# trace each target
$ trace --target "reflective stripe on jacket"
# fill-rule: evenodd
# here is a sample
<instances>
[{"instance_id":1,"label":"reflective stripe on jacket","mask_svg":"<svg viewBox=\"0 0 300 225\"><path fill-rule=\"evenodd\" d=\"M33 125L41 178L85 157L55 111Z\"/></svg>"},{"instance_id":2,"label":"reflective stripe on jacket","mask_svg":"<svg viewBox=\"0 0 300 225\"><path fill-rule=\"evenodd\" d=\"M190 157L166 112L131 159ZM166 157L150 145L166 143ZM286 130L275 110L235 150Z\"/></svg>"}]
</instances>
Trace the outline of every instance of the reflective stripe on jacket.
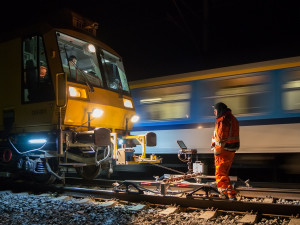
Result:
<instances>
[{"instance_id":1,"label":"reflective stripe on jacket","mask_svg":"<svg viewBox=\"0 0 300 225\"><path fill-rule=\"evenodd\" d=\"M216 119L216 121L214 133L212 139L212 149L215 153L216 154L220 154L224 149L228 151L236 151L238 150L240 146L239 133L239 123L237 119L232 115L231 110L228 109L222 116Z\"/></svg>"}]
</instances>

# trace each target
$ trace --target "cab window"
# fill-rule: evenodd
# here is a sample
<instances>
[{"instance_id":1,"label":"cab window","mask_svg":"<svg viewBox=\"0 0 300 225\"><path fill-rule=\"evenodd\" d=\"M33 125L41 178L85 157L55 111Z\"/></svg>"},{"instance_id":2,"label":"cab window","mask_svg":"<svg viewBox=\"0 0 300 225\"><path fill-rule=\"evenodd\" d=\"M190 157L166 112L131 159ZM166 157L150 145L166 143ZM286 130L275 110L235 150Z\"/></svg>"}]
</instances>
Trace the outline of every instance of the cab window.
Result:
<instances>
[{"instance_id":1,"label":"cab window","mask_svg":"<svg viewBox=\"0 0 300 225\"><path fill-rule=\"evenodd\" d=\"M73 82L86 84L89 86L102 87L103 85L101 73L99 66L97 57L96 52L96 47L92 44L87 42L70 36L62 33L57 32L58 44L59 45L60 55L64 72L67 74L67 79Z\"/></svg>"},{"instance_id":2,"label":"cab window","mask_svg":"<svg viewBox=\"0 0 300 225\"><path fill-rule=\"evenodd\" d=\"M122 90L124 91L129 92L129 88L124 69L121 59L108 52L104 50L103 50L101 54L101 56L102 64L108 88L115 90Z\"/></svg>"},{"instance_id":3,"label":"cab window","mask_svg":"<svg viewBox=\"0 0 300 225\"><path fill-rule=\"evenodd\" d=\"M34 36L29 38L28 38L23 41L23 98L23 102L27 103L30 102L35 102L53 100L54 98L54 91L51 79L48 65L44 46L42 36Z\"/></svg>"}]
</instances>

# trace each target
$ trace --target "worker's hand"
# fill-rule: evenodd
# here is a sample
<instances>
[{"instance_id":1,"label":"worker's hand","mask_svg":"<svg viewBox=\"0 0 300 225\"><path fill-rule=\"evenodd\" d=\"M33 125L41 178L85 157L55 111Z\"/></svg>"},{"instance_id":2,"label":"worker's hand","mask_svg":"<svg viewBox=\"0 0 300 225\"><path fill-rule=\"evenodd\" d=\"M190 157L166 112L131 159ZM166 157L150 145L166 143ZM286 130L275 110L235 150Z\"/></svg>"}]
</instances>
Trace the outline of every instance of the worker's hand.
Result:
<instances>
[{"instance_id":1,"label":"worker's hand","mask_svg":"<svg viewBox=\"0 0 300 225\"><path fill-rule=\"evenodd\" d=\"M213 152L214 150L214 155L219 155L221 153L219 152L214 149Z\"/></svg>"},{"instance_id":2,"label":"worker's hand","mask_svg":"<svg viewBox=\"0 0 300 225\"><path fill-rule=\"evenodd\" d=\"M215 147L215 143L212 143L211 146L211 151L214 151Z\"/></svg>"},{"instance_id":3,"label":"worker's hand","mask_svg":"<svg viewBox=\"0 0 300 225\"><path fill-rule=\"evenodd\" d=\"M222 146L218 145L216 145L214 149L214 155L218 155L222 153L223 149Z\"/></svg>"}]
</instances>

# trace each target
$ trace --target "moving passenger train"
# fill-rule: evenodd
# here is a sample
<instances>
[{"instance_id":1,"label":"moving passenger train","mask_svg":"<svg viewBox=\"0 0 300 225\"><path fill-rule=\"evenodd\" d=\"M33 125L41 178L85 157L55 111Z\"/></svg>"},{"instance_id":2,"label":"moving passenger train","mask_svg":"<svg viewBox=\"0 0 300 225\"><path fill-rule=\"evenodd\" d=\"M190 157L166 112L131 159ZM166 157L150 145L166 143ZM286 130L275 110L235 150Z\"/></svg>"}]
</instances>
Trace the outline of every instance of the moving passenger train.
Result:
<instances>
[{"instance_id":1,"label":"moving passenger train","mask_svg":"<svg viewBox=\"0 0 300 225\"><path fill-rule=\"evenodd\" d=\"M157 146L149 149L148 153L154 153L160 155L164 162L174 166L180 160L176 158L180 148L177 144L177 140L182 140L191 149L198 149L194 159L202 162L207 173L214 175L213 155L210 149L211 140L215 120L212 105L221 101L227 104L239 121L241 146L236 155L231 171L231 175L237 175L240 179L300 182L300 75L300 56L281 59L261 62L193 72L135 81L130 83L135 106L141 120L133 126L133 132L155 132L157 136Z\"/></svg>"},{"instance_id":2,"label":"moving passenger train","mask_svg":"<svg viewBox=\"0 0 300 225\"><path fill-rule=\"evenodd\" d=\"M98 24L72 11L65 9L51 17L45 17L45 20L26 28L20 29L1 37L0 48L0 97L0 172L6 176L25 175L42 182L52 182L56 179L63 179L62 172L64 168L75 168L78 174L85 179L93 179L98 176L102 169L106 169L108 174L112 173L115 165L122 164L137 164L141 162L160 163L160 159L155 157L148 159L146 155L146 146L154 146L156 142L156 135L150 132L131 136L130 132L133 122L138 119L135 110L121 57L111 48L99 40L96 35ZM140 156L134 155L134 148L127 148L134 145L141 144L143 151Z\"/></svg>"}]
</instances>

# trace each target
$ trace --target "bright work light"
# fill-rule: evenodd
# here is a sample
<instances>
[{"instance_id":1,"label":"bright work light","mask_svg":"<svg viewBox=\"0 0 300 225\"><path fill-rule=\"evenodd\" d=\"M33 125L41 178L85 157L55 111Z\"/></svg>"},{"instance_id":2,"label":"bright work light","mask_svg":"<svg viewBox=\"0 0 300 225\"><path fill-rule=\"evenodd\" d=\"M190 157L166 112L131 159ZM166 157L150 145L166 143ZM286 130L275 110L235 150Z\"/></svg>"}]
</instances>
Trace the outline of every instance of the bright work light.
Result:
<instances>
[{"instance_id":1,"label":"bright work light","mask_svg":"<svg viewBox=\"0 0 300 225\"><path fill-rule=\"evenodd\" d=\"M95 108L92 112L92 116L95 118L101 117L103 115L104 111L100 109Z\"/></svg>"},{"instance_id":2,"label":"bright work light","mask_svg":"<svg viewBox=\"0 0 300 225\"><path fill-rule=\"evenodd\" d=\"M87 98L87 96L86 89L82 88L69 86L69 91L70 97L79 98Z\"/></svg>"},{"instance_id":3,"label":"bright work light","mask_svg":"<svg viewBox=\"0 0 300 225\"><path fill-rule=\"evenodd\" d=\"M131 122L135 123L139 120L139 116L137 115L135 115L131 117Z\"/></svg>"},{"instance_id":4,"label":"bright work light","mask_svg":"<svg viewBox=\"0 0 300 225\"><path fill-rule=\"evenodd\" d=\"M125 107L129 108L133 108L133 105L131 100L127 99L124 99L123 97L123 102Z\"/></svg>"},{"instance_id":5,"label":"bright work light","mask_svg":"<svg viewBox=\"0 0 300 225\"><path fill-rule=\"evenodd\" d=\"M47 140L42 138L43 139L31 139L27 141L31 144L43 144L47 142Z\"/></svg>"},{"instance_id":6,"label":"bright work light","mask_svg":"<svg viewBox=\"0 0 300 225\"><path fill-rule=\"evenodd\" d=\"M95 53L96 51L96 49L94 45L90 44L88 45L88 49L91 53Z\"/></svg>"}]
</instances>

